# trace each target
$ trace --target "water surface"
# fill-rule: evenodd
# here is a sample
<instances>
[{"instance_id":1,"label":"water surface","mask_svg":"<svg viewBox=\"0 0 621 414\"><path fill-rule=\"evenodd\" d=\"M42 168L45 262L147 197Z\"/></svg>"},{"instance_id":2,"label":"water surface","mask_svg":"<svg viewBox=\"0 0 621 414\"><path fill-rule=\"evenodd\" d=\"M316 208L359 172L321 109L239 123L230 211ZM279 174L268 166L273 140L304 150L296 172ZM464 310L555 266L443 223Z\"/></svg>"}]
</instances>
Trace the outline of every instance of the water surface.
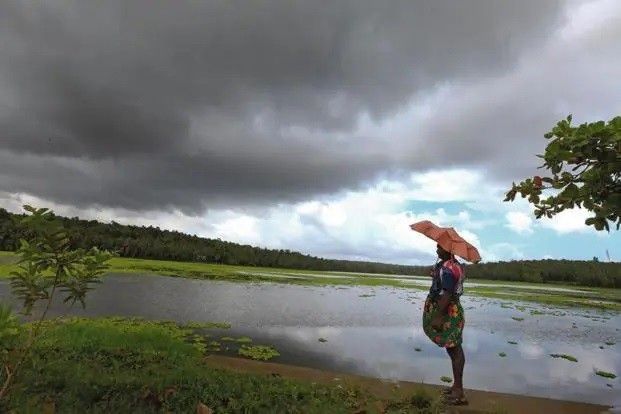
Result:
<instances>
[{"instance_id":1,"label":"water surface","mask_svg":"<svg viewBox=\"0 0 621 414\"><path fill-rule=\"evenodd\" d=\"M227 336L247 335L253 338L256 344L273 344L282 354L276 361L395 380L407 380L438 384L442 375L451 376L450 362L443 349L437 347L426 338L421 328L422 306L426 293L419 290L387 287L321 287L266 283L240 283L196 280L158 276L110 275L89 296L86 310L56 304L51 311L53 315L103 316L108 315L132 316L179 321L225 321L232 324L233 329L220 333ZM464 377L465 387L478 389L615 405L621 405L620 381L595 376L596 368L621 375L621 315L617 312L577 308L567 309L522 302L463 296L462 303L466 312L464 343L467 361ZM577 363L549 357L551 353L572 355L578 359ZM8 286L5 282L0 285L0 300L10 299ZM328 341L322 344L318 338L324 338ZM497 355L501 352L507 353L504 358Z\"/></svg>"}]
</instances>

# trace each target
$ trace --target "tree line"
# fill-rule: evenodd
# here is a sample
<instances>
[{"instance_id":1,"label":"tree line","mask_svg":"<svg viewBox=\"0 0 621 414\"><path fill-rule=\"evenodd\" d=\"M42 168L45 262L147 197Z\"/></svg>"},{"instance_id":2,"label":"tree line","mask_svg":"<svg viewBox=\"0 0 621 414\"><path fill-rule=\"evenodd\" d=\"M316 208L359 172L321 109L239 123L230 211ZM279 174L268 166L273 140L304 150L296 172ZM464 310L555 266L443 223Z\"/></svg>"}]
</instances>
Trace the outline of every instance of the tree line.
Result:
<instances>
[{"instance_id":1,"label":"tree line","mask_svg":"<svg viewBox=\"0 0 621 414\"><path fill-rule=\"evenodd\" d=\"M151 226L124 225L114 222L109 223L58 216L53 216L64 228L70 240L71 248L89 249L93 247L114 252L123 257L213 263L221 264L310 270L413 275L429 275L429 266L414 266L358 261L326 259L288 250L263 248L185 234L177 231L170 231ZM621 263L608 263L597 261L539 260L472 264L467 266L468 278L549 283L564 283L584 286L621 288ZM0 207L0 250L15 251L19 246L19 240L28 236L29 229L19 224L24 215L11 213Z\"/></svg>"}]
</instances>

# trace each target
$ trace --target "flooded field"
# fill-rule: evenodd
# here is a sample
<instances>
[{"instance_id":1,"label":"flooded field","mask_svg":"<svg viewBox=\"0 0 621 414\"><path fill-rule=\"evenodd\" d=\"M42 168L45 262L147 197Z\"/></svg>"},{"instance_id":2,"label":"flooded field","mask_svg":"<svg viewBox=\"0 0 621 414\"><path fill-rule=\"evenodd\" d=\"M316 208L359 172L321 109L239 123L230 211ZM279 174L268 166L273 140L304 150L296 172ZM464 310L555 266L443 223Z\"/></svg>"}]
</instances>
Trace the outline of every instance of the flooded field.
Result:
<instances>
[{"instance_id":1,"label":"flooded field","mask_svg":"<svg viewBox=\"0 0 621 414\"><path fill-rule=\"evenodd\" d=\"M238 283L140 275L110 275L89 297L87 310L69 309L59 304L53 308L53 315L74 314L84 316L120 315L179 321L226 321L233 327L225 332L209 332L213 338L249 336L256 344L274 345L281 354L275 361L384 378L388 381L400 379L439 384L441 376L451 376L449 360L444 351L434 345L424 336L421 325L422 305L426 294L423 290L381 286L306 286L272 283ZM470 388L607 404L621 405L619 378L607 378L597 375L597 371L621 375L621 314L615 311L580 308L565 308L532 303L487 298L465 295L462 300L466 315L464 346L467 358L464 382ZM222 353L235 353L239 343L222 341ZM7 282L0 282L0 300L10 300Z\"/></svg>"}]
</instances>

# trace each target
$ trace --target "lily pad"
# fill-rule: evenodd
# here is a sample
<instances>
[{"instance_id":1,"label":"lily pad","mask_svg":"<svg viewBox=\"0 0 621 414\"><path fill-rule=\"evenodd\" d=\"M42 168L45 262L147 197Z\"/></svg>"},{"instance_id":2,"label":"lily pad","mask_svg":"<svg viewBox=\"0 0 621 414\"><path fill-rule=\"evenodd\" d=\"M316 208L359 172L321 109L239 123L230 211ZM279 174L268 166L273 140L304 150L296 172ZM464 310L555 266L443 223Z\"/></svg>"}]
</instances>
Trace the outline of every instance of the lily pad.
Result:
<instances>
[{"instance_id":1,"label":"lily pad","mask_svg":"<svg viewBox=\"0 0 621 414\"><path fill-rule=\"evenodd\" d=\"M508 341L509 344L515 345L518 343L515 341Z\"/></svg>"},{"instance_id":2,"label":"lily pad","mask_svg":"<svg viewBox=\"0 0 621 414\"><path fill-rule=\"evenodd\" d=\"M500 352L498 355L501 357L506 357L507 354L503 352Z\"/></svg>"},{"instance_id":3,"label":"lily pad","mask_svg":"<svg viewBox=\"0 0 621 414\"><path fill-rule=\"evenodd\" d=\"M606 378L615 379L617 376L615 374L604 371L598 370L594 373L596 373L596 375Z\"/></svg>"},{"instance_id":4,"label":"lily pad","mask_svg":"<svg viewBox=\"0 0 621 414\"><path fill-rule=\"evenodd\" d=\"M521 317L512 317L513 320L518 321L522 321L525 319Z\"/></svg>"},{"instance_id":5,"label":"lily pad","mask_svg":"<svg viewBox=\"0 0 621 414\"><path fill-rule=\"evenodd\" d=\"M415 347L415 351L417 352L421 352L422 350L422 349L417 347L416 349Z\"/></svg>"},{"instance_id":6,"label":"lily pad","mask_svg":"<svg viewBox=\"0 0 621 414\"><path fill-rule=\"evenodd\" d=\"M616 344L616 343L612 341L608 341L604 343L607 344L605 345L612 346Z\"/></svg>"},{"instance_id":7,"label":"lily pad","mask_svg":"<svg viewBox=\"0 0 621 414\"><path fill-rule=\"evenodd\" d=\"M451 377L443 376L439 379L443 382L447 383L451 383L453 381Z\"/></svg>"},{"instance_id":8,"label":"lily pad","mask_svg":"<svg viewBox=\"0 0 621 414\"><path fill-rule=\"evenodd\" d=\"M252 346L248 345L242 345L238 351L238 354L255 360L268 360L281 355L276 349L271 346L257 345Z\"/></svg>"},{"instance_id":9,"label":"lily pad","mask_svg":"<svg viewBox=\"0 0 621 414\"><path fill-rule=\"evenodd\" d=\"M231 328L231 324L226 322L205 322L207 323L203 323L201 327L203 328L210 329L229 329Z\"/></svg>"},{"instance_id":10,"label":"lily pad","mask_svg":"<svg viewBox=\"0 0 621 414\"><path fill-rule=\"evenodd\" d=\"M249 343L252 343L252 339L248 337L242 337L236 338L225 336L226 337L221 337L220 340L226 342Z\"/></svg>"},{"instance_id":11,"label":"lily pad","mask_svg":"<svg viewBox=\"0 0 621 414\"><path fill-rule=\"evenodd\" d=\"M326 340L328 339L323 338L319 338L318 341L323 343L328 341Z\"/></svg>"},{"instance_id":12,"label":"lily pad","mask_svg":"<svg viewBox=\"0 0 621 414\"><path fill-rule=\"evenodd\" d=\"M574 357L570 355L564 354L550 354L551 357L556 358L560 358L568 360L572 362L578 362L577 358Z\"/></svg>"}]
</instances>

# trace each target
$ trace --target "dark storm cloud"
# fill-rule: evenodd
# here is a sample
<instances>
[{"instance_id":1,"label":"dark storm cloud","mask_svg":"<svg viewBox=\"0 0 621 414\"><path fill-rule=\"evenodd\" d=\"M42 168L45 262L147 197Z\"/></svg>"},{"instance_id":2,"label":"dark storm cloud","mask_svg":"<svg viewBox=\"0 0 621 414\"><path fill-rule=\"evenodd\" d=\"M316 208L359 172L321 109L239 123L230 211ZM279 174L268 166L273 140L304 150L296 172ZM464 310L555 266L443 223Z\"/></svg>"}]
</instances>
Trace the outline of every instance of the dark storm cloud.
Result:
<instances>
[{"instance_id":1,"label":"dark storm cloud","mask_svg":"<svg viewBox=\"0 0 621 414\"><path fill-rule=\"evenodd\" d=\"M56 201L85 206L93 204L134 209L175 207L194 212L205 206L288 200L355 186L393 168L430 167L435 159L412 159L400 166L371 139L331 139L332 134L348 134L361 112L379 120L396 112L413 96L446 81L476 80L509 69L523 51L540 43L555 26L560 13L557 2L436 1L408 2L351 1L255 2L212 1L208 2L154 1L108 2L4 2L0 7L0 190L30 193ZM300 128L318 139L305 141L290 129Z\"/></svg>"}]
</instances>

